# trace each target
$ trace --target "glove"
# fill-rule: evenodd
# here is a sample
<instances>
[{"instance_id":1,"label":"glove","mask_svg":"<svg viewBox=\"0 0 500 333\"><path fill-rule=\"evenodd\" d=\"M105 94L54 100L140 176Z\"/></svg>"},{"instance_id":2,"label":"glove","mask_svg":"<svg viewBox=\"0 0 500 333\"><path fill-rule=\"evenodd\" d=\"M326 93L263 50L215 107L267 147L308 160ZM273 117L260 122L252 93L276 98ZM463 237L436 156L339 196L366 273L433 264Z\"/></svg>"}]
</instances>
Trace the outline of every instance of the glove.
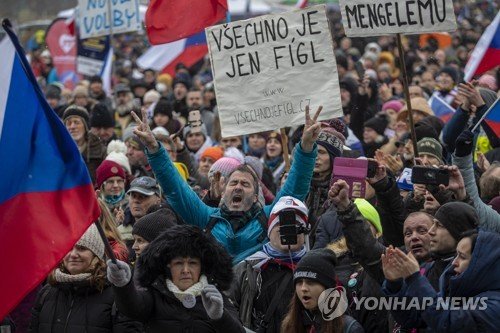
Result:
<instances>
[{"instance_id":1,"label":"glove","mask_svg":"<svg viewBox=\"0 0 500 333\"><path fill-rule=\"evenodd\" d=\"M460 134L456 140L455 145L455 155L458 157L463 157L467 156L471 154L473 149L473 141L474 135L471 131L467 130L465 130Z\"/></svg>"},{"instance_id":2,"label":"glove","mask_svg":"<svg viewBox=\"0 0 500 333\"><path fill-rule=\"evenodd\" d=\"M130 282L131 278L131 272L130 268L127 263L117 260L115 265L111 260L107 260L107 278L113 285L118 287L122 287L126 285Z\"/></svg>"},{"instance_id":3,"label":"glove","mask_svg":"<svg viewBox=\"0 0 500 333\"><path fill-rule=\"evenodd\" d=\"M201 295L203 305L210 319L215 320L222 318L224 308L223 307L223 298L221 293L217 289L214 285L209 284L202 290Z\"/></svg>"}]
</instances>

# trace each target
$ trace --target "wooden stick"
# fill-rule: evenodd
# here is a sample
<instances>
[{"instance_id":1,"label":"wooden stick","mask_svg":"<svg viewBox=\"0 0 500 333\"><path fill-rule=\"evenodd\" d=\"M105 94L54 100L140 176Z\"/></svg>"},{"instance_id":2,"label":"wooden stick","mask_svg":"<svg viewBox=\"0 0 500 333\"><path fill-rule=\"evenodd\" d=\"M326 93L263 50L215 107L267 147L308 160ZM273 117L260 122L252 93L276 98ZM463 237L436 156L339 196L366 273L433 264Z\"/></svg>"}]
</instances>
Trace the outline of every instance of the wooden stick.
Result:
<instances>
[{"instance_id":1,"label":"wooden stick","mask_svg":"<svg viewBox=\"0 0 500 333\"><path fill-rule=\"evenodd\" d=\"M286 172L289 172L290 168L290 160L288 146L288 139L287 135L285 131L285 128L281 128L280 131L282 141L282 145L283 155L285 163L285 168Z\"/></svg>"},{"instance_id":2,"label":"wooden stick","mask_svg":"<svg viewBox=\"0 0 500 333\"><path fill-rule=\"evenodd\" d=\"M99 221L96 221L94 222L97 228L103 242L105 246L105 250L106 254L113 263L116 264L116 258L112 249L106 237L103 229Z\"/></svg>"},{"instance_id":3,"label":"wooden stick","mask_svg":"<svg viewBox=\"0 0 500 333\"><path fill-rule=\"evenodd\" d=\"M414 158L418 158L418 153L417 142L414 124L412 112L411 100L409 92L408 78L406 70L404 54L401 38L401 34L397 33L397 42L400 61L400 66L403 76L403 84L408 112L408 117L410 128L411 137L413 146L414 154Z\"/></svg>"}]
</instances>

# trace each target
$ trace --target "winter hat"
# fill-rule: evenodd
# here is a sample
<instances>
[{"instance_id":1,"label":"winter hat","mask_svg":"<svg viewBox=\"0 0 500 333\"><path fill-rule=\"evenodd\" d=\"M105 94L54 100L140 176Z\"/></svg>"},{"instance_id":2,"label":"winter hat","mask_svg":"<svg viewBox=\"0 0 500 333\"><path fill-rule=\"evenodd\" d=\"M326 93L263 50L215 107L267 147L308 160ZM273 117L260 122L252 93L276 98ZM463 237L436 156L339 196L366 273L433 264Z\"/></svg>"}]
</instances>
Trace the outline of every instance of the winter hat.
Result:
<instances>
[{"instance_id":1,"label":"winter hat","mask_svg":"<svg viewBox=\"0 0 500 333\"><path fill-rule=\"evenodd\" d=\"M157 103L159 100L161 96L156 90L150 90L146 92L143 98L143 102L144 104L149 103Z\"/></svg>"},{"instance_id":2,"label":"winter hat","mask_svg":"<svg viewBox=\"0 0 500 333\"><path fill-rule=\"evenodd\" d=\"M328 152L331 158L338 157L342 156L343 148L346 140L343 134L345 127L341 121L337 119L333 119L328 122L322 122L322 127L317 140L317 144L323 146Z\"/></svg>"},{"instance_id":3,"label":"winter hat","mask_svg":"<svg viewBox=\"0 0 500 333\"><path fill-rule=\"evenodd\" d=\"M439 118L435 116L427 116L415 124L416 128L419 124L429 125L428 126L432 127L437 136L436 138L438 141L439 136L441 132L444 127L444 122ZM422 138L426 136L422 136L421 138Z\"/></svg>"},{"instance_id":4,"label":"winter hat","mask_svg":"<svg viewBox=\"0 0 500 333\"><path fill-rule=\"evenodd\" d=\"M126 170L127 174L131 175L131 169L129 161L124 152L112 151L107 155L106 160L107 160L115 162L120 165L120 166Z\"/></svg>"},{"instance_id":5,"label":"winter hat","mask_svg":"<svg viewBox=\"0 0 500 333\"><path fill-rule=\"evenodd\" d=\"M448 75L453 79L454 83L457 83L459 80L459 74L457 70L454 67L450 66L444 66L438 73L438 75L444 73Z\"/></svg>"},{"instance_id":6,"label":"winter hat","mask_svg":"<svg viewBox=\"0 0 500 333\"><path fill-rule=\"evenodd\" d=\"M446 203L437 210L435 217L448 231L455 240L459 241L463 232L476 228L479 223L479 218L475 209L470 205L463 202L459 202L455 201Z\"/></svg>"},{"instance_id":7,"label":"winter hat","mask_svg":"<svg viewBox=\"0 0 500 333\"><path fill-rule=\"evenodd\" d=\"M283 145L282 140L280 133L276 132L270 132L266 139L266 144L269 140L274 139L275 139L279 141L281 145Z\"/></svg>"},{"instance_id":8,"label":"winter hat","mask_svg":"<svg viewBox=\"0 0 500 333\"><path fill-rule=\"evenodd\" d=\"M80 85L79 85L75 87L72 94L73 98L80 97L89 97L89 95L88 88L84 86Z\"/></svg>"},{"instance_id":9,"label":"winter hat","mask_svg":"<svg viewBox=\"0 0 500 333\"><path fill-rule=\"evenodd\" d=\"M100 76L96 75L92 76L89 80L90 83L103 83L102 78Z\"/></svg>"},{"instance_id":10,"label":"winter hat","mask_svg":"<svg viewBox=\"0 0 500 333\"><path fill-rule=\"evenodd\" d=\"M81 118L84 122L87 131L89 128L89 115L88 111L84 108L76 105L71 105L64 111L63 116L63 122L64 122L70 117L76 116Z\"/></svg>"},{"instance_id":11,"label":"winter hat","mask_svg":"<svg viewBox=\"0 0 500 333\"><path fill-rule=\"evenodd\" d=\"M397 113L399 113L403 107L404 106L403 103L398 100L392 100L383 104L382 109L382 111L386 111L387 109L391 109L395 111Z\"/></svg>"},{"instance_id":12,"label":"winter hat","mask_svg":"<svg viewBox=\"0 0 500 333\"><path fill-rule=\"evenodd\" d=\"M125 84L117 84L114 89L114 93L116 94L124 92L128 93L132 91L131 90L129 86Z\"/></svg>"},{"instance_id":13,"label":"winter hat","mask_svg":"<svg viewBox=\"0 0 500 333\"><path fill-rule=\"evenodd\" d=\"M238 149L234 147L228 147L228 148L224 150L224 157L228 157L236 159L242 164L244 164L244 154Z\"/></svg>"},{"instance_id":14,"label":"winter hat","mask_svg":"<svg viewBox=\"0 0 500 333\"><path fill-rule=\"evenodd\" d=\"M262 179L264 168L264 167L260 159L254 156L245 156L244 160L244 164L248 165L249 166L254 170L257 175L258 179Z\"/></svg>"},{"instance_id":15,"label":"winter hat","mask_svg":"<svg viewBox=\"0 0 500 333\"><path fill-rule=\"evenodd\" d=\"M415 111L420 112L427 116L435 115L428 103L426 99L421 97L416 97L411 99L412 111L415 112ZM406 122L408 118L408 110L406 105L405 105L398 114L397 121L402 121Z\"/></svg>"},{"instance_id":16,"label":"winter hat","mask_svg":"<svg viewBox=\"0 0 500 333\"><path fill-rule=\"evenodd\" d=\"M332 250L325 248L315 249L308 252L299 262L294 273L294 285L298 279L304 278L316 281L325 287L325 289L336 287L336 281L335 268L337 265L337 259L335 254Z\"/></svg>"},{"instance_id":17,"label":"winter hat","mask_svg":"<svg viewBox=\"0 0 500 333\"><path fill-rule=\"evenodd\" d=\"M221 158L222 158L224 153L222 148L217 146L213 146L215 147L210 147L204 150L205 151L201 154L201 158L199 159L203 159L205 157L211 158L213 162L215 162Z\"/></svg>"},{"instance_id":18,"label":"winter hat","mask_svg":"<svg viewBox=\"0 0 500 333\"><path fill-rule=\"evenodd\" d=\"M129 145L139 150L144 150L145 148L144 144L141 141L136 135L133 135L131 136L124 141L127 143L129 143Z\"/></svg>"},{"instance_id":19,"label":"winter hat","mask_svg":"<svg viewBox=\"0 0 500 333\"><path fill-rule=\"evenodd\" d=\"M439 137L435 129L426 123L419 122L414 125L415 129L416 139L420 140L424 138L432 138L438 140Z\"/></svg>"},{"instance_id":20,"label":"winter hat","mask_svg":"<svg viewBox=\"0 0 500 333\"><path fill-rule=\"evenodd\" d=\"M111 113L106 105L102 103L98 103L93 107L92 112L90 116L90 127L99 127L110 128L115 126L115 121Z\"/></svg>"},{"instance_id":21,"label":"winter hat","mask_svg":"<svg viewBox=\"0 0 500 333\"><path fill-rule=\"evenodd\" d=\"M235 169L239 167L242 163L236 159L229 157L222 157L213 164L210 169L208 173L209 178L213 176L216 172L220 172L223 177L227 178Z\"/></svg>"},{"instance_id":22,"label":"winter hat","mask_svg":"<svg viewBox=\"0 0 500 333\"><path fill-rule=\"evenodd\" d=\"M175 88L176 85L179 84L183 84L186 88L188 91L191 87L191 80L188 74L186 74L178 73L175 78L174 78L172 87Z\"/></svg>"},{"instance_id":23,"label":"winter hat","mask_svg":"<svg viewBox=\"0 0 500 333\"><path fill-rule=\"evenodd\" d=\"M46 96L47 99L51 98L54 99L60 99L62 90L58 87L52 84L47 87L45 96Z\"/></svg>"},{"instance_id":24,"label":"winter hat","mask_svg":"<svg viewBox=\"0 0 500 333\"><path fill-rule=\"evenodd\" d=\"M181 177L182 177L186 182L189 177L189 173L187 168L185 164L180 162L174 162L174 165L178 171Z\"/></svg>"},{"instance_id":25,"label":"winter hat","mask_svg":"<svg viewBox=\"0 0 500 333\"><path fill-rule=\"evenodd\" d=\"M173 109L170 103L167 101L163 99L160 99L155 106L153 112L154 115L161 114L165 115L169 117L169 119L172 119L173 117L173 113L172 115Z\"/></svg>"},{"instance_id":26,"label":"winter hat","mask_svg":"<svg viewBox=\"0 0 500 333\"><path fill-rule=\"evenodd\" d=\"M172 221L172 213L170 209L162 208L142 217L135 222L133 226L132 233L133 235L137 235L145 239L146 241L151 242L156 238L164 231L173 226Z\"/></svg>"},{"instance_id":27,"label":"winter hat","mask_svg":"<svg viewBox=\"0 0 500 333\"><path fill-rule=\"evenodd\" d=\"M285 196L280 198L276 204L274 205L268 220L268 227L267 231L268 237L275 225L279 223L279 213L284 210L289 209L295 210L296 214L295 216L298 223L305 227L308 225L308 210L305 204L300 200L290 196Z\"/></svg>"},{"instance_id":28,"label":"winter hat","mask_svg":"<svg viewBox=\"0 0 500 333\"><path fill-rule=\"evenodd\" d=\"M102 260L104 260L105 247L98 230L94 223L90 225L90 226L76 244L77 245L82 246L88 249L92 252L98 257Z\"/></svg>"},{"instance_id":29,"label":"winter hat","mask_svg":"<svg viewBox=\"0 0 500 333\"><path fill-rule=\"evenodd\" d=\"M96 171L96 188L100 188L103 183L109 178L117 176L123 179L126 178L124 170L119 164L113 161L109 160L104 160L99 166Z\"/></svg>"},{"instance_id":30,"label":"winter hat","mask_svg":"<svg viewBox=\"0 0 500 333\"><path fill-rule=\"evenodd\" d=\"M173 87L172 86L173 79L172 76L166 73L163 73L158 76L156 81L159 83L162 83L169 87Z\"/></svg>"},{"instance_id":31,"label":"winter hat","mask_svg":"<svg viewBox=\"0 0 500 333\"><path fill-rule=\"evenodd\" d=\"M152 132L155 136L159 135L168 136L171 134L168 131L168 130L161 126L159 126L152 129Z\"/></svg>"},{"instance_id":32,"label":"winter hat","mask_svg":"<svg viewBox=\"0 0 500 333\"><path fill-rule=\"evenodd\" d=\"M358 198L354 200L354 203L357 207L359 211L365 219L369 222L374 226L378 233L382 234L383 230L382 231L382 226L380 221L380 217L377 211L367 200L359 198Z\"/></svg>"},{"instance_id":33,"label":"winter hat","mask_svg":"<svg viewBox=\"0 0 500 333\"><path fill-rule=\"evenodd\" d=\"M191 126L185 126L183 129L183 134L184 140L187 136L191 131ZM203 134L205 138L208 137L208 133L205 124L201 124L200 130L201 128L201 133Z\"/></svg>"},{"instance_id":34,"label":"winter hat","mask_svg":"<svg viewBox=\"0 0 500 333\"><path fill-rule=\"evenodd\" d=\"M419 155L424 154L429 155L436 158L442 163L443 163L442 154L442 147L440 143L435 139L433 138L428 138L426 137L417 142L417 147Z\"/></svg>"},{"instance_id":35,"label":"winter hat","mask_svg":"<svg viewBox=\"0 0 500 333\"><path fill-rule=\"evenodd\" d=\"M364 123L364 127L370 128L374 130L376 133L380 135L384 135L385 130L388 124L387 118L385 117L375 116Z\"/></svg>"}]
</instances>

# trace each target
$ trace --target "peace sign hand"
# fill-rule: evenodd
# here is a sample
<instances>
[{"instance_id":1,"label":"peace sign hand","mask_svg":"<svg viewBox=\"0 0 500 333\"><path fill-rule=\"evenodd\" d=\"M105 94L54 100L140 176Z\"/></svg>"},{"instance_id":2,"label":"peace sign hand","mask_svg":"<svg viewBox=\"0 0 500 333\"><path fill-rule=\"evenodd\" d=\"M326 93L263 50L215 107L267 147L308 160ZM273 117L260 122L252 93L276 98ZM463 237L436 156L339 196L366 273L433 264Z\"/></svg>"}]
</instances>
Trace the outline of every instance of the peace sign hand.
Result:
<instances>
[{"instance_id":1,"label":"peace sign hand","mask_svg":"<svg viewBox=\"0 0 500 333\"><path fill-rule=\"evenodd\" d=\"M307 153L311 152L313 150L313 146L318 137L321 130L321 122L316 122L322 110L322 106L319 106L313 118L310 117L309 110L309 106L306 106L305 111L305 123L304 130L302 135L301 144L302 149Z\"/></svg>"},{"instance_id":2,"label":"peace sign hand","mask_svg":"<svg viewBox=\"0 0 500 333\"><path fill-rule=\"evenodd\" d=\"M150 153L155 153L159 149L159 145L150 128L149 124L146 110L141 110L142 116L142 121L133 110L131 114L138 126L133 130L134 133L139 139L147 148Z\"/></svg>"}]
</instances>

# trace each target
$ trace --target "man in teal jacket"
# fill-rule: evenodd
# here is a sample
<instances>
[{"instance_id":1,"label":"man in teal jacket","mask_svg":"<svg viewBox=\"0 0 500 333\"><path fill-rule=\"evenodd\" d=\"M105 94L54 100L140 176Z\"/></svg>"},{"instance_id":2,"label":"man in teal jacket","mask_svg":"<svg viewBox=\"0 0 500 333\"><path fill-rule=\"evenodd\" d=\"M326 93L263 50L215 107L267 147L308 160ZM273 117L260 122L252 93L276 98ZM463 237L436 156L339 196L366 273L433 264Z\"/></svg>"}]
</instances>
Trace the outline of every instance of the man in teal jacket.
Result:
<instances>
[{"instance_id":1,"label":"man in teal jacket","mask_svg":"<svg viewBox=\"0 0 500 333\"><path fill-rule=\"evenodd\" d=\"M295 148L294 161L285 184L280 191L271 205L263 207L258 203L258 181L254 173L245 166L238 168L228 177L220 208L209 207L202 202L196 194L180 176L165 150L156 140L148 125L146 113L142 112L143 121L133 112L134 118L138 125L134 132L146 146L148 159L151 166L172 208L183 218L186 223L209 229L215 238L224 245L233 258L233 265L238 263L261 248L267 241L266 223L273 206L283 196L292 196L300 200L304 200L308 192L317 153L316 140L320 131L321 123L316 121L322 109L320 106L312 119L307 107L305 113L305 126L301 141Z\"/></svg>"}]
</instances>

